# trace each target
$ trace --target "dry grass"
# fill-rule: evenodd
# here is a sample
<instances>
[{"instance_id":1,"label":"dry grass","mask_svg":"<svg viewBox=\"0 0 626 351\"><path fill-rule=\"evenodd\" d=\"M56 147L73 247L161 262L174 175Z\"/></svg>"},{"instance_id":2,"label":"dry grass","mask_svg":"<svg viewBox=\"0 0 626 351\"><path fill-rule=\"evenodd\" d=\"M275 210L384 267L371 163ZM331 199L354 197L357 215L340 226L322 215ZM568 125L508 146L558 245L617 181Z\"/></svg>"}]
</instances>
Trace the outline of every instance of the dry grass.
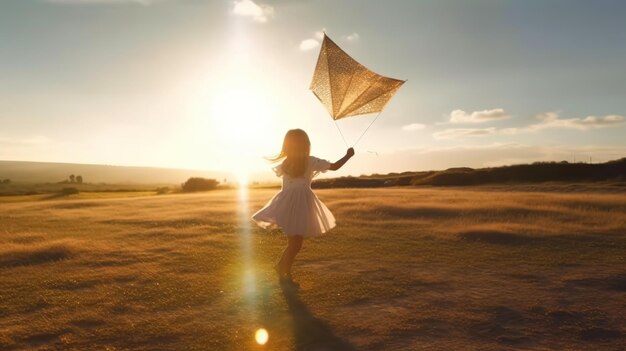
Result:
<instances>
[{"instance_id":1,"label":"dry grass","mask_svg":"<svg viewBox=\"0 0 626 351\"><path fill-rule=\"evenodd\" d=\"M552 349L557 350L620 349L626 341L625 293L626 287L626 198L623 193L515 191L492 187L485 189L368 189L325 190L317 192L337 216L340 226L325 236L306 242L295 271L301 290L281 289L270 270L285 241L279 232L267 233L253 226L247 218L273 194L274 190L251 190L248 201L241 201L237 191L219 191L201 194L90 199L84 197L0 203L0 349L203 350L463 350ZM261 326L270 332L270 342L264 347L255 345L251 335Z\"/></svg>"},{"instance_id":2,"label":"dry grass","mask_svg":"<svg viewBox=\"0 0 626 351\"><path fill-rule=\"evenodd\" d=\"M72 257L77 251L74 246L65 242L55 242L33 243L29 243L27 237L20 238L23 244L4 244L0 251L0 267L9 267L33 265L41 264L63 260Z\"/></svg>"}]
</instances>

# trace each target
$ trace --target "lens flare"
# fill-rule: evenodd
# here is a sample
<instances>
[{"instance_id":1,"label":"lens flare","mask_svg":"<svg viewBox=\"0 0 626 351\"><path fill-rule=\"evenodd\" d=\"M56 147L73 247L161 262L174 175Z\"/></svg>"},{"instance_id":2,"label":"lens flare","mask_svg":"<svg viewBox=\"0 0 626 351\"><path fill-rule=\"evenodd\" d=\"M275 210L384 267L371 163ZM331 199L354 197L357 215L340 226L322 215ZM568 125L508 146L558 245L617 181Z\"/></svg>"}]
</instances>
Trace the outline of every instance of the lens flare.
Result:
<instances>
[{"instance_id":1,"label":"lens flare","mask_svg":"<svg viewBox=\"0 0 626 351\"><path fill-rule=\"evenodd\" d=\"M255 338L256 342L260 345L265 345L267 342L269 338L269 335L266 329L262 328L261 328L257 330L255 334Z\"/></svg>"},{"instance_id":2,"label":"lens flare","mask_svg":"<svg viewBox=\"0 0 626 351\"><path fill-rule=\"evenodd\" d=\"M246 171L242 169L237 169L235 172L239 188L240 187L247 187L249 182L248 177L248 175Z\"/></svg>"}]
</instances>

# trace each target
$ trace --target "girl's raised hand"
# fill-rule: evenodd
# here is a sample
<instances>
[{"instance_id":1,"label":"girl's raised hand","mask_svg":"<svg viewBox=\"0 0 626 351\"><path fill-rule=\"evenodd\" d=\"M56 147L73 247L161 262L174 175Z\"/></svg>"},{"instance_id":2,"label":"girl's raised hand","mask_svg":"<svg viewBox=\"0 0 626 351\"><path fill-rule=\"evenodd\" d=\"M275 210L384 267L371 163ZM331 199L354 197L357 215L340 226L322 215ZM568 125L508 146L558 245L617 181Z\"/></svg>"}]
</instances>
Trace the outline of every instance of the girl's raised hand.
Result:
<instances>
[{"instance_id":1,"label":"girl's raised hand","mask_svg":"<svg viewBox=\"0 0 626 351\"><path fill-rule=\"evenodd\" d=\"M346 153L346 155L336 162L330 165L329 169L335 171L342 167L353 155L354 157L355 152L353 148L349 148Z\"/></svg>"}]
</instances>

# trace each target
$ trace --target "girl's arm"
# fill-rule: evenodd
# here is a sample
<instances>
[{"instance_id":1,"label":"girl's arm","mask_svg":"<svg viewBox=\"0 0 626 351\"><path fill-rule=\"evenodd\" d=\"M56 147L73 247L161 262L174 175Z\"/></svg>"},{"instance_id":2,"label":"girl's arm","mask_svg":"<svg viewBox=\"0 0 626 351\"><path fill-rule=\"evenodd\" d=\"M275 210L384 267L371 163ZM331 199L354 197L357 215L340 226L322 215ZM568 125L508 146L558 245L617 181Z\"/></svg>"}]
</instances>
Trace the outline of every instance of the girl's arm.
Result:
<instances>
[{"instance_id":1,"label":"girl's arm","mask_svg":"<svg viewBox=\"0 0 626 351\"><path fill-rule=\"evenodd\" d=\"M329 170L335 171L341 168L355 153L353 148L349 148L346 153L346 155L339 160L334 163L330 165Z\"/></svg>"}]
</instances>

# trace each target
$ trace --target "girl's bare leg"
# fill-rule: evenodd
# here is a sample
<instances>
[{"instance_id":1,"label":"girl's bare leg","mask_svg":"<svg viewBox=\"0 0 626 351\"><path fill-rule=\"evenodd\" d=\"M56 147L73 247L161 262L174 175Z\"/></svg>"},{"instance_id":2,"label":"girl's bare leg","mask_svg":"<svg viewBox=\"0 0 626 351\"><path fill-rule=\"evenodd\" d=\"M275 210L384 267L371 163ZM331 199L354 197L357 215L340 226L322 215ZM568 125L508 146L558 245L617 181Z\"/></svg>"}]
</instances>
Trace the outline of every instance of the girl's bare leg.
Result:
<instances>
[{"instance_id":1,"label":"girl's bare leg","mask_svg":"<svg viewBox=\"0 0 626 351\"><path fill-rule=\"evenodd\" d=\"M303 237L299 235L288 236L288 245L284 250L278 263L275 268L281 278L285 277L289 277L291 273L291 269L295 258L302 246L303 242Z\"/></svg>"}]
</instances>

